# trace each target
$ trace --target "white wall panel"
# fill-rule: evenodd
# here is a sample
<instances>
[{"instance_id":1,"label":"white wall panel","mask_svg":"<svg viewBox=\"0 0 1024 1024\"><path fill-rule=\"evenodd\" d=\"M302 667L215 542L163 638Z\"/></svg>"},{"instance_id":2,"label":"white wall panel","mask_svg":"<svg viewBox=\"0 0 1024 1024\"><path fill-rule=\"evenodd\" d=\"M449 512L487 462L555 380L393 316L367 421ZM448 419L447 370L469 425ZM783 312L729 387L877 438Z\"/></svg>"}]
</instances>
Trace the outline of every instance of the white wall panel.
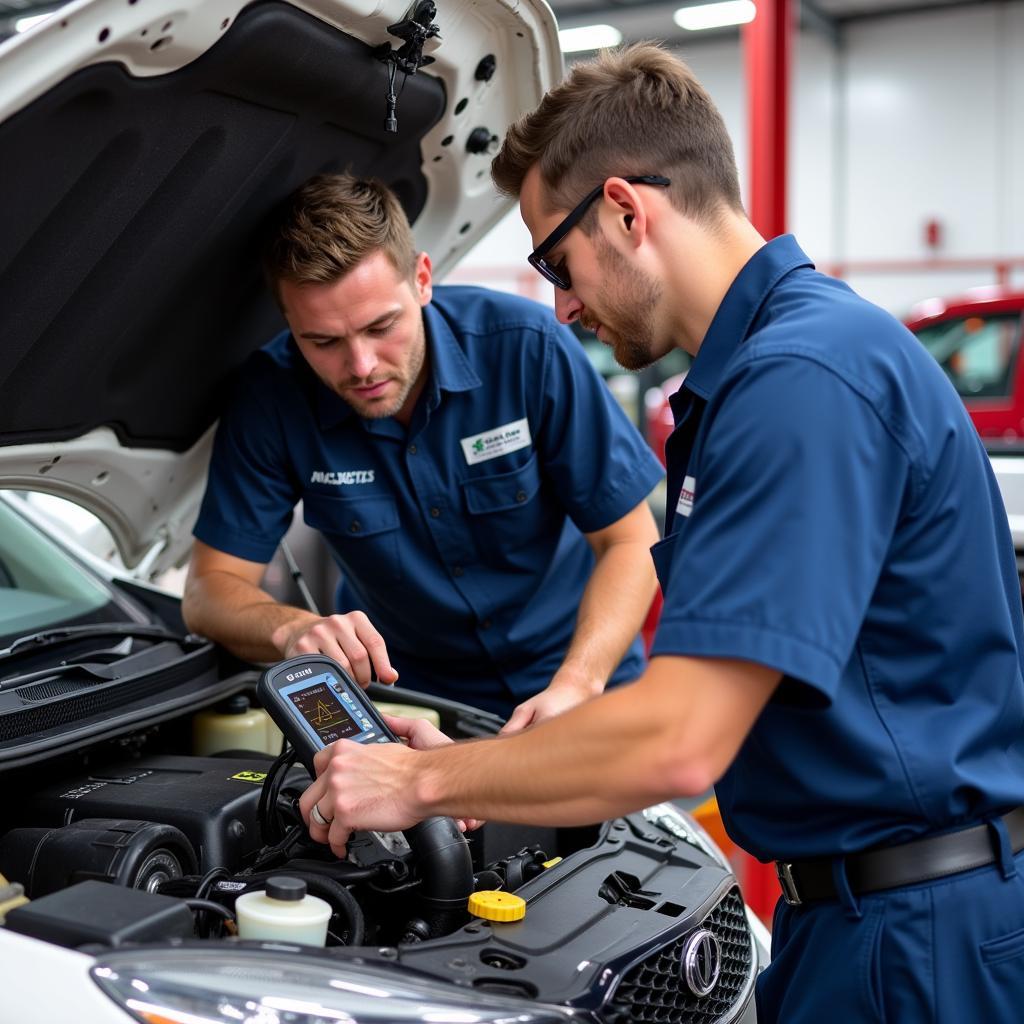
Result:
<instances>
[{"instance_id":1,"label":"white wall panel","mask_svg":"<svg viewBox=\"0 0 1024 1024\"><path fill-rule=\"evenodd\" d=\"M819 262L832 261L837 255L836 176L837 137L840 125L836 88L837 60L834 49L818 35L803 32L798 38L794 55L795 67L791 84L788 210L790 227L809 256Z\"/></svg>"},{"instance_id":2,"label":"white wall panel","mask_svg":"<svg viewBox=\"0 0 1024 1024\"><path fill-rule=\"evenodd\" d=\"M945 226L944 252L960 256L991 255L997 245L1001 172L997 166L1000 46L996 6L987 6L857 23L846 31L847 112L845 234L847 259L912 258L929 255L922 227L929 218L938 217Z\"/></svg>"},{"instance_id":3,"label":"white wall panel","mask_svg":"<svg viewBox=\"0 0 1024 1024\"><path fill-rule=\"evenodd\" d=\"M1004 249L1009 255L1024 256L1024 3L1014 3L1003 9L1004 21L1002 35L1004 48L1002 58L1005 81L1005 106L1001 128L1006 144L1006 169L1003 181L1006 198L1003 238ZM1024 277L1023 270L1016 277L1018 284Z\"/></svg>"}]
</instances>

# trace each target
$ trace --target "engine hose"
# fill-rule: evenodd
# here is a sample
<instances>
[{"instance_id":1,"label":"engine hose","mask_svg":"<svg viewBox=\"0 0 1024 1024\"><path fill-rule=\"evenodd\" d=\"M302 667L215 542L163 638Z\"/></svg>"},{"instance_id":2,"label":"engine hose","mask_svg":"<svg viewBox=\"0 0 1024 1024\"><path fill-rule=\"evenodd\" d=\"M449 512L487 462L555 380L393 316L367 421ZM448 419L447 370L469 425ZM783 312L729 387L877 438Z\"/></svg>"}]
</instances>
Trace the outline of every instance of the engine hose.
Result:
<instances>
[{"instance_id":1,"label":"engine hose","mask_svg":"<svg viewBox=\"0 0 1024 1024\"><path fill-rule=\"evenodd\" d=\"M447 817L431 817L405 831L404 835L410 846L421 875L420 899L424 918L429 924L432 937L453 931L466 917L468 900L474 888L474 877L471 857L467 840L453 820Z\"/></svg>"},{"instance_id":2,"label":"engine hose","mask_svg":"<svg viewBox=\"0 0 1024 1024\"><path fill-rule=\"evenodd\" d=\"M305 882L309 892L326 900L334 910L347 918L349 930L348 946L362 945L365 937L365 917L357 901L345 886L331 879L314 873L301 872L282 868L243 877L246 884L245 892L262 888L265 881L270 877L285 876L298 878ZM242 893L234 893L235 898Z\"/></svg>"}]
</instances>

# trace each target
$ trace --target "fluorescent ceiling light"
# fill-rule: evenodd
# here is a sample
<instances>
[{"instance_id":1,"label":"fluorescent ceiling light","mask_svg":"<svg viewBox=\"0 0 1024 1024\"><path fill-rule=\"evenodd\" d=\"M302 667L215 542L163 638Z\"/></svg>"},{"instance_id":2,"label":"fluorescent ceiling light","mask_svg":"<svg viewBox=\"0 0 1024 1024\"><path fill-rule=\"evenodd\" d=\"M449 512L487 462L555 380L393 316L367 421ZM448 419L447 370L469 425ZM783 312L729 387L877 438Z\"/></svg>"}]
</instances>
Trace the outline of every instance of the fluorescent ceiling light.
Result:
<instances>
[{"instance_id":1,"label":"fluorescent ceiling light","mask_svg":"<svg viewBox=\"0 0 1024 1024\"><path fill-rule=\"evenodd\" d=\"M725 0L727 1L680 8L674 12L673 19L681 28L692 31L696 31L742 24L752 22L756 15L756 8L752 0Z\"/></svg>"},{"instance_id":2,"label":"fluorescent ceiling light","mask_svg":"<svg viewBox=\"0 0 1024 1024\"><path fill-rule=\"evenodd\" d=\"M613 26L605 24L600 24L562 30L558 33L562 52L574 52L595 50L600 48L616 46L622 41L622 33Z\"/></svg>"},{"instance_id":3,"label":"fluorescent ceiling light","mask_svg":"<svg viewBox=\"0 0 1024 1024\"><path fill-rule=\"evenodd\" d=\"M55 12L49 11L44 13L21 17L14 21L14 30L19 33L25 31L34 25L50 17Z\"/></svg>"}]
</instances>

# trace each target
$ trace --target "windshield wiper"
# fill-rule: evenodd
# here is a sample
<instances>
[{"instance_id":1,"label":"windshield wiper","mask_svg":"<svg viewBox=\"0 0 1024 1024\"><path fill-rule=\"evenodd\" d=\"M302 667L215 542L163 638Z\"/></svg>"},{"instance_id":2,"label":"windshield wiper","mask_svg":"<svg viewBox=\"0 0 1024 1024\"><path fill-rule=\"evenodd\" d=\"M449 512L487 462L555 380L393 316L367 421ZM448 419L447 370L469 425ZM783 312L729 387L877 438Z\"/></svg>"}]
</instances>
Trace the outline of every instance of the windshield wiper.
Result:
<instances>
[{"instance_id":1,"label":"windshield wiper","mask_svg":"<svg viewBox=\"0 0 1024 1024\"><path fill-rule=\"evenodd\" d=\"M19 638L8 647L0 650L0 661L13 656L78 640L107 637L126 637L142 639L171 640L191 647L206 642L192 634L180 635L162 626L124 623L106 624L66 627L42 631Z\"/></svg>"}]
</instances>

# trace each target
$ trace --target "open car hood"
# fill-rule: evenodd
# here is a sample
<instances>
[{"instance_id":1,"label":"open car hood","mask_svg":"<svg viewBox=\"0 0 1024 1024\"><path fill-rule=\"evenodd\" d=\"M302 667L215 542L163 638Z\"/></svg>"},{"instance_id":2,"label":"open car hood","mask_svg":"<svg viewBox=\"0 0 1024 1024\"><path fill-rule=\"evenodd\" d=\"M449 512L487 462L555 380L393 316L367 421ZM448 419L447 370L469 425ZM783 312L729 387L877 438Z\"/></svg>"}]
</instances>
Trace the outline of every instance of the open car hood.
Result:
<instances>
[{"instance_id":1,"label":"open car hood","mask_svg":"<svg viewBox=\"0 0 1024 1024\"><path fill-rule=\"evenodd\" d=\"M0 487L45 491L74 501L98 515L112 532L124 562L154 574L187 557L215 423L233 370L284 325L261 279L255 252L261 224L272 207L314 173L338 169L378 177L393 186L411 218L419 247L429 251L440 277L509 209L489 182L489 159L498 138L560 78L562 67L554 19L543 0L440 0L432 18L428 0L313 0L309 2L208 0L87 0L64 8L34 29L0 46L0 178L3 230L0 234ZM397 72L397 132L386 131L388 71L380 53L404 45L388 28L411 18L440 30L422 45L431 62L406 79Z\"/></svg>"}]
</instances>

